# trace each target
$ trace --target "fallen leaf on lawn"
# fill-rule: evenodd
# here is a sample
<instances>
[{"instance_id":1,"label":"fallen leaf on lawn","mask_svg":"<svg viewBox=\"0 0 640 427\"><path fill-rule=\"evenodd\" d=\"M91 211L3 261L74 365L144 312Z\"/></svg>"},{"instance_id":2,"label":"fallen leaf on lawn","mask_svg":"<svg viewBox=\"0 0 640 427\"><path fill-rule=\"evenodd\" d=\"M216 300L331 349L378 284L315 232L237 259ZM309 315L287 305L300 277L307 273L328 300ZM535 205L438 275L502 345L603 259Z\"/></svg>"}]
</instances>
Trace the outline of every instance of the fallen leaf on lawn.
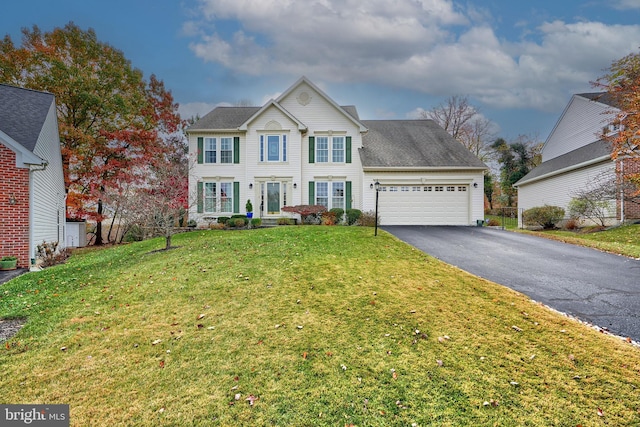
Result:
<instances>
[{"instance_id":1,"label":"fallen leaf on lawn","mask_svg":"<svg viewBox=\"0 0 640 427\"><path fill-rule=\"evenodd\" d=\"M202 324L197 324L197 328L200 329L201 329L205 326Z\"/></svg>"},{"instance_id":2,"label":"fallen leaf on lawn","mask_svg":"<svg viewBox=\"0 0 640 427\"><path fill-rule=\"evenodd\" d=\"M522 329L515 325L513 325L512 328L514 330L517 332L522 332Z\"/></svg>"},{"instance_id":3,"label":"fallen leaf on lawn","mask_svg":"<svg viewBox=\"0 0 640 427\"><path fill-rule=\"evenodd\" d=\"M629 337L627 337L626 340L628 343L632 343L632 339Z\"/></svg>"},{"instance_id":4,"label":"fallen leaf on lawn","mask_svg":"<svg viewBox=\"0 0 640 427\"><path fill-rule=\"evenodd\" d=\"M511 381L510 384L514 386L518 386L519 384L519 383L515 381Z\"/></svg>"},{"instance_id":5,"label":"fallen leaf on lawn","mask_svg":"<svg viewBox=\"0 0 640 427\"><path fill-rule=\"evenodd\" d=\"M256 344L256 345L260 345L263 344L263 340L259 340Z\"/></svg>"},{"instance_id":6,"label":"fallen leaf on lawn","mask_svg":"<svg viewBox=\"0 0 640 427\"><path fill-rule=\"evenodd\" d=\"M235 376L234 379L234 381L239 381L239 377L237 376Z\"/></svg>"},{"instance_id":7,"label":"fallen leaf on lawn","mask_svg":"<svg viewBox=\"0 0 640 427\"><path fill-rule=\"evenodd\" d=\"M163 407L161 408L156 412L161 413L165 412L165 408Z\"/></svg>"},{"instance_id":8,"label":"fallen leaf on lawn","mask_svg":"<svg viewBox=\"0 0 640 427\"><path fill-rule=\"evenodd\" d=\"M346 371L347 369L347 367L343 364L342 363L341 367L343 371Z\"/></svg>"},{"instance_id":9,"label":"fallen leaf on lawn","mask_svg":"<svg viewBox=\"0 0 640 427\"><path fill-rule=\"evenodd\" d=\"M238 385L236 385L232 387L231 390L237 390L238 389Z\"/></svg>"},{"instance_id":10,"label":"fallen leaf on lawn","mask_svg":"<svg viewBox=\"0 0 640 427\"><path fill-rule=\"evenodd\" d=\"M333 355L333 353L331 352L326 352L326 354L328 357L332 357Z\"/></svg>"},{"instance_id":11,"label":"fallen leaf on lawn","mask_svg":"<svg viewBox=\"0 0 640 427\"><path fill-rule=\"evenodd\" d=\"M203 319L205 316L205 314L200 314L197 318L197 320Z\"/></svg>"},{"instance_id":12,"label":"fallen leaf on lawn","mask_svg":"<svg viewBox=\"0 0 640 427\"><path fill-rule=\"evenodd\" d=\"M569 360L573 361L575 360L575 356L573 354L569 354L568 357Z\"/></svg>"},{"instance_id":13,"label":"fallen leaf on lawn","mask_svg":"<svg viewBox=\"0 0 640 427\"><path fill-rule=\"evenodd\" d=\"M159 367L162 368L166 367L165 366L165 362L161 360L159 363Z\"/></svg>"},{"instance_id":14,"label":"fallen leaf on lawn","mask_svg":"<svg viewBox=\"0 0 640 427\"><path fill-rule=\"evenodd\" d=\"M302 325L298 325L297 328L298 329L300 330L304 328L303 327Z\"/></svg>"},{"instance_id":15,"label":"fallen leaf on lawn","mask_svg":"<svg viewBox=\"0 0 640 427\"><path fill-rule=\"evenodd\" d=\"M67 349L68 348L64 346L59 349L62 351L66 351Z\"/></svg>"},{"instance_id":16,"label":"fallen leaf on lawn","mask_svg":"<svg viewBox=\"0 0 640 427\"><path fill-rule=\"evenodd\" d=\"M601 417L605 415L604 414L601 408L597 408L597 415Z\"/></svg>"},{"instance_id":17,"label":"fallen leaf on lawn","mask_svg":"<svg viewBox=\"0 0 640 427\"><path fill-rule=\"evenodd\" d=\"M255 401L259 400L259 397L257 397L251 394L245 400L249 402L250 406L253 406Z\"/></svg>"},{"instance_id":18,"label":"fallen leaf on lawn","mask_svg":"<svg viewBox=\"0 0 640 427\"><path fill-rule=\"evenodd\" d=\"M153 341L152 344L152 345L156 345L160 343L161 342L163 341L161 339L157 339Z\"/></svg>"},{"instance_id":19,"label":"fallen leaf on lawn","mask_svg":"<svg viewBox=\"0 0 640 427\"><path fill-rule=\"evenodd\" d=\"M398 376L396 372L393 372L392 374L392 378L395 379L397 379Z\"/></svg>"},{"instance_id":20,"label":"fallen leaf on lawn","mask_svg":"<svg viewBox=\"0 0 640 427\"><path fill-rule=\"evenodd\" d=\"M534 354L530 356L530 360L532 360L537 356Z\"/></svg>"},{"instance_id":21,"label":"fallen leaf on lawn","mask_svg":"<svg viewBox=\"0 0 640 427\"><path fill-rule=\"evenodd\" d=\"M234 397L234 399L237 400L235 401L240 400L241 396L241 394L240 393L236 393Z\"/></svg>"},{"instance_id":22,"label":"fallen leaf on lawn","mask_svg":"<svg viewBox=\"0 0 640 427\"><path fill-rule=\"evenodd\" d=\"M437 365L441 367L443 366L443 361L441 360L436 360Z\"/></svg>"},{"instance_id":23,"label":"fallen leaf on lawn","mask_svg":"<svg viewBox=\"0 0 640 427\"><path fill-rule=\"evenodd\" d=\"M302 356L304 360L305 359L306 361L307 357L307 352L303 352Z\"/></svg>"},{"instance_id":24,"label":"fallen leaf on lawn","mask_svg":"<svg viewBox=\"0 0 640 427\"><path fill-rule=\"evenodd\" d=\"M416 310L410 310L410 313L414 314L415 312L416 314Z\"/></svg>"}]
</instances>

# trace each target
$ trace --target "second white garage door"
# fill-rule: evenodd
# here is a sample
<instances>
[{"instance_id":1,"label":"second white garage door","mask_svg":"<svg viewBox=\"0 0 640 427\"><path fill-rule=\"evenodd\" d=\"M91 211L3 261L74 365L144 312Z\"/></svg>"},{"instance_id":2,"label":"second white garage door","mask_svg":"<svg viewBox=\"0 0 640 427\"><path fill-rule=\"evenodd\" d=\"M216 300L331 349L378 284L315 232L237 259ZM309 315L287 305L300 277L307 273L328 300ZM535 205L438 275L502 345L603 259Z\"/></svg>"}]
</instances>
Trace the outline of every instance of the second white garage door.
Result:
<instances>
[{"instance_id":1,"label":"second white garage door","mask_svg":"<svg viewBox=\"0 0 640 427\"><path fill-rule=\"evenodd\" d=\"M470 225L469 185L433 185L397 186L387 185L380 188L378 213L381 225Z\"/></svg>"}]
</instances>

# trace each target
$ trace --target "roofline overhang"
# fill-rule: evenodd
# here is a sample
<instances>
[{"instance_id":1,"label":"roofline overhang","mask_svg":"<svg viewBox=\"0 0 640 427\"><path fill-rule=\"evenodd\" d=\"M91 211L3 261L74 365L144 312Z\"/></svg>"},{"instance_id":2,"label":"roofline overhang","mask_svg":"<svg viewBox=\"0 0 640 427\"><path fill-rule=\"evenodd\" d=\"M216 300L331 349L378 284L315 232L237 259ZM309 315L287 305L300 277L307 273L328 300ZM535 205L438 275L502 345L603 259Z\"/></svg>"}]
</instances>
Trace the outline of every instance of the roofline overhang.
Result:
<instances>
[{"instance_id":1,"label":"roofline overhang","mask_svg":"<svg viewBox=\"0 0 640 427\"><path fill-rule=\"evenodd\" d=\"M603 162L607 160L612 161L610 155L605 155L583 162L553 171L547 173L536 177L525 180L521 180L513 184L512 187L517 188L524 184L530 184L541 180L565 173L588 166Z\"/></svg>"},{"instance_id":2,"label":"roofline overhang","mask_svg":"<svg viewBox=\"0 0 640 427\"><path fill-rule=\"evenodd\" d=\"M484 171L490 169L487 167L476 167L454 166L448 166L428 167L418 166L414 167L404 166L363 166L363 172L408 172L406 171L414 172L419 172L423 171L427 172L432 171L448 171L452 170L461 171Z\"/></svg>"},{"instance_id":3,"label":"roofline overhang","mask_svg":"<svg viewBox=\"0 0 640 427\"><path fill-rule=\"evenodd\" d=\"M16 167L24 168L28 165L44 165L49 163L29 150L2 131L0 129L0 143L6 146L16 154Z\"/></svg>"},{"instance_id":4,"label":"roofline overhang","mask_svg":"<svg viewBox=\"0 0 640 427\"><path fill-rule=\"evenodd\" d=\"M272 106L273 106L282 112L286 116L295 123L296 123L300 132L305 133L308 129L308 127L289 112L276 101L271 99L261 108L242 124L237 130L244 131L248 131L248 125L265 111Z\"/></svg>"},{"instance_id":5,"label":"roofline overhang","mask_svg":"<svg viewBox=\"0 0 640 427\"><path fill-rule=\"evenodd\" d=\"M227 129L202 129L186 130L186 134L197 133L234 133L232 132L239 133L246 133L246 131L243 131L238 128L231 128Z\"/></svg>"}]
</instances>

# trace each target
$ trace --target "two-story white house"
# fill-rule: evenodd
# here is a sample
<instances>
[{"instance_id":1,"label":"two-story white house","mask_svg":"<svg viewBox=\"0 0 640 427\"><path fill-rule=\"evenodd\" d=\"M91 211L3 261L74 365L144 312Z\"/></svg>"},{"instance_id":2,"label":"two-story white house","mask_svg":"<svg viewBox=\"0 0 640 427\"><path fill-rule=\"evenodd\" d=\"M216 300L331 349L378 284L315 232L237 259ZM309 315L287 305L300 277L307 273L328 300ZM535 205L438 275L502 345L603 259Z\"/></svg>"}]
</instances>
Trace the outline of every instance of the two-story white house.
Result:
<instances>
[{"instance_id":1,"label":"two-story white house","mask_svg":"<svg viewBox=\"0 0 640 427\"><path fill-rule=\"evenodd\" d=\"M194 124L188 129L189 151L198 161L191 173L189 187L197 200L190 212L190 217L200 223L214 220L218 217L245 213L245 202L251 199L255 218L279 218L285 216L281 207L289 205L323 205L329 208L372 210L376 207L374 182L380 182L379 213L381 224L442 224L469 225L484 217L483 174L487 167L464 147L431 120L360 120L355 106L340 106L306 78L302 77L275 100L271 100L261 107L217 107Z\"/></svg>"}]
</instances>

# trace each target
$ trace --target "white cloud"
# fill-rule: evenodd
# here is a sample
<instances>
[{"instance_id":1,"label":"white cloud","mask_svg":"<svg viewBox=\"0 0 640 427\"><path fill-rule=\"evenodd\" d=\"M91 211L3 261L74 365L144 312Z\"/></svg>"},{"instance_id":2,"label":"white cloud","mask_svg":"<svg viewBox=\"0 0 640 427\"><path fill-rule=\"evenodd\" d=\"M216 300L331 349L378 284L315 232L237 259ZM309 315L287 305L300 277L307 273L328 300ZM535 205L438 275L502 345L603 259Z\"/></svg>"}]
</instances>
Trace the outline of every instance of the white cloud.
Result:
<instances>
[{"instance_id":1,"label":"white cloud","mask_svg":"<svg viewBox=\"0 0 640 427\"><path fill-rule=\"evenodd\" d=\"M229 106L232 104L224 103L220 103L216 104L200 102L194 102L192 103L187 103L179 105L178 111L182 119L188 119L194 117L202 117L218 106Z\"/></svg>"},{"instance_id":2,"label":"white cloud","mask_svg":"<svg viewBox=\"0 0 640 427\"><path fill-rule=\"evenodd\" d=\"M468 94L490 106L516 108L529 107L552 111L565 103L571 91L589 89L589 81L597 78L612 61L634 51L640 38L640 25L607 25L596 22L567 23L562 21L546 22L521 41L509 41L497 37L495 31L483 22L491 21L487 10L460 6L452 0L346 0L200 0L200 15L204 19L198 26L190 22L185 30L192 34L202 34L190 45L193 52L203 60L221 64L233 72L251 75L286 75L296 78L302 75L326 82L378 83L433 95ZM640 7L640 0L618 0L618 5ZM225 33L223 23L236 20L239 25Z\"/></svg>"},{"instance_id":3,"label":"white cloud","mask_svg":"<svg viewBox=\"0 0 640 427\"><path fill-rule=\"evenodd\" d=\"M640 9L640 0L615 0L613 3L613 7L617 9L623 10L634 9Z\"/></svg>"}]
</instances>

